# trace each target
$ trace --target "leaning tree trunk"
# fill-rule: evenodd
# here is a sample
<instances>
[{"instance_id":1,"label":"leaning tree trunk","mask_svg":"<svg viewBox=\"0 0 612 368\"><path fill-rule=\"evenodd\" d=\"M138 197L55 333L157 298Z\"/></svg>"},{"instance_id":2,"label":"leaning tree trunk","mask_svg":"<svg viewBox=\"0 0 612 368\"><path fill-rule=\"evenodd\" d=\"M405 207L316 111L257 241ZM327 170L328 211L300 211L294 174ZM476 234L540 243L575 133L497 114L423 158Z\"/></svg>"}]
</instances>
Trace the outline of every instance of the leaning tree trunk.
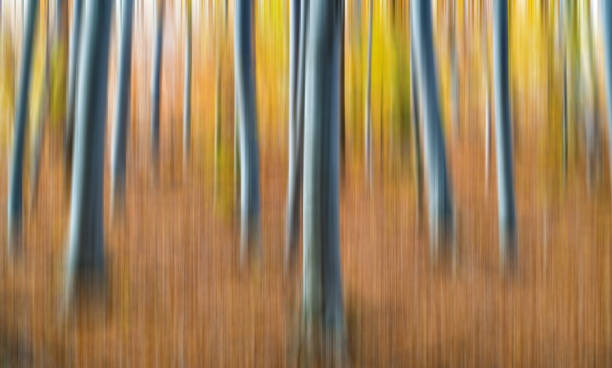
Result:
<instances>
[{"instance_id":1,"label":"leaning tree trunk","mask_svg":"<svg viewBox=\"0 0 612 368\"><path fill-rule=\"evenodd\" d=\"M508 78L508 19L507 0L496 0L494 4L493 25L493 65L496 136L496 154L497 174L500 256L503 262L513 262L516 255L516 233L513 173L510 112Z\"/></svg>"},{"instance_id":2,"label":"leaning tree trunk","mask_svg":"<svg viewBox=\"0 0 612 368\"><path fill-rule=\"evenodd\" d=\"M68 90L65 122L64 123L64 155L67 177L71 174L71 167L73 155L74 127L77 74L77 62L79 57L80 47L82 10L83 6L83 0L74 0L72 12L72 29L70 37L68 75Z\"/></svg>"},{"instance_id":3,"label":"leaning tree trunk","mask_svg":"<svg viewBox=\"0 0 612 368\"><path fill-rule=\"evenodd\" d=\"M339 210L339 86L341 31L341 5L339 0L312 0L310 8L311 13L308 30L305 107L304 156L303 257L303 297L302 306L304 333L307 343L316 342L319 338L318 333L327 343L323 346L333 346L335 355L341 347L343 331L343 316L340 259Z\"/></svg>"},{"instance_id":4,"label":"leaning tree trunk","mask_svg":"<svg viewBox=\"0 0 612 368\"><path fill-rule=\"evenodd\" d=\"M373 4L374 0L370 0L368 37L368 63L367 74L366 99L365 106L366 104L365 117L365 159L366 183L370 188L372 180L372 129L371 94L371 80L372 58L372 30L373 26L372 22L373 14Z\"/></svg>"},{"instance_id":5,"label":"leaning tree trunk","mask_svg":"<svg viewBox=\"0 0 612 368\"><path fill-rule=\"evenodd\" d=\"M157 0L157 9L156 32L153 59L153 66L151 80L151 101L150 124L150 144L153 167L155 178L159 173L159 155L160 123L160 94L161 72L161 66L163 39L164 16L165 8L165 0Z\"/></svg>"},{"instance_id":6,"label":"leaning tree trunk","mask_svg":"<svg viewBox=\"0 0 612 368\"><path fill-rule=\"evenodd\" d=\"M235 78L237 78L237 89L239 105L240 134L241 202L241 258L243 262L252 256L258 256L260 251L260 209L259 186L259 162L255 82L254 57L254 48L252 34L252 2L248 0L237 0L235 4L234 41L235 69Z\"/></svg>"},{"instance_id":7,"label":"leaning tree trunk","mask_svg":"<svg viewBox=\"0 0 612 368\"><path fill-rule=\"evenodd\" d=\"M188 160L190 147L191 115L191 85L192 63L192 4L191 0L187 0L186 11L186 28L185 51L185 70L184 93L183 122L183 159L185 166Z\"/></svg>"},{"instance_id":8,"label":"leaning tree trunk","mask_svg":"<svg viewBox=\"0 0 612 368\"><path fill-rule=\"evenodd\" d=\"M23 54L20 66L20 75L15 122L15 129L11 162L8 197L8 225L7 229L8 233L8 246L10 251L20 243L22 232L23 192L23 169L25 138L28 109L28 101L30 88L32 57L34 37L39 1L37 0L28 0L28 10L23 41Z\"/></svg>"},{"instance_id":9,"label":"leaning tree trunk","mask_svg":"<svg viewBox=\"0 0 612 368\"><path fill-rule=\"evenodd\" d=\"M438 81L436 73L436 62L433 49L433 43L431 17L431 5L429 1L412 0L411 27L413 33L415 56L416 72L421 90L420 96L423 102L424 150L427 175L429 214L430 242L432 254L435 258L441 248L445 252L452 249L453 237L453 221L451 191L447 170L446 156L444 138L442 131L438 87Z\"/></svg>"},{"instance_id":10,"label":"leaning tree trunk","mask_svg":"<svg viewBox=\"0 0 612 368\"><path fill-rule=\"evenodd\" d=\"M605 71L605 75L607 98L608 124L608 145L610 168L610 175L612 178L612 108L612 3L605 1L602 4L602 20L604 48Z\"/></svg>"},{"instance_id":11,"label":"leaning tree trunk","mask_svg":"<svg viewBox=\"0 0 612 368\"><path fill-rule=\"evenodd\" d=\"M288 184L288 193L286 219L285 240L285 255L286 265L289 266L289 263L295 261L299 239L299 206L303 180L303 154L304 114L304 108L306 57L306 45L307 41L310 0L302 0L300 3L299 16L298 46L297 55L297 88L294 115L293 130L290 134L290 160Z\"/></svg>"},{"instance_id":12,"label":"leaning tree trunk","mask_svg":"<svg viewBox=\"0 0 612 368\"><path fill-rule=\"evenodd\" d=\"M125 188L126 158L127 132L127 123L129 110L131 78L132 42L133 4L133 0L123 0L121 8L121 32L120 36L118 68L119 68L117 97L116 98L116 111L112 145L111 172L111 203L112 213L114 214L118 211L123 212L124 208Z\"/></svg>"},{"instance_id":13,"label":"leaning tree trunk","mask_svg":"<svg viewBox=\"0 0 612 368\"><path fill-rule=\"evenodd\" d=\"M82 49L79 58L75 123L75 144L71 193L69 243L66 279L66 296L70 297L85 290L80 288L94 281L99 281L104 269L103 195L105 128L107 104L107 85L111 6L112 0L86 0L85 5Z\"/></svg>"}]
</instances>

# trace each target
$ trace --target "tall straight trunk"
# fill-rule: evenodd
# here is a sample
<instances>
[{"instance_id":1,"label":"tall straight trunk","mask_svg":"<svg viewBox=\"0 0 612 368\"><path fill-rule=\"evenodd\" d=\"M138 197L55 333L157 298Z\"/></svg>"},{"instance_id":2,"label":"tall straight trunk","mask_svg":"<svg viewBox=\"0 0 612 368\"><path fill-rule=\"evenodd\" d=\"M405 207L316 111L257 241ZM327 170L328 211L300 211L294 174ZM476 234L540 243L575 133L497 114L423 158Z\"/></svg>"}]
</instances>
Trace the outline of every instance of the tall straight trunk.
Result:
<instances>
[{"instance_id":1,"label":"tall straight trunk","mask_svg":"<svg viewBox=\"0 0 612 368\"><path fill-rule=\"evenodd\" d=\"M422 211L423 203L423 182L422 167L421 148L420 125L420 106L418 74L416 71L415 58L414 37L411 31L410 44L410 58L411 102L411 107L412 115L411 117L413 132L415 170L415 174L417 182L417 201L419 211Z\"/></svg>"},{"instance_id":2,"label":"tall straight trunk","mask_svg":"<svg viewBox=\"0 0 612 368\"><path fill-rule=\"evenodd\" d=\"M234 204L236 208L240 200L240 156L239 133L240 120L239 119L239 103L237 93L238 89L237 84L237 80L234 76L234 115L233 138L233 178L234 200Z\"/></svg>"},{"instance_id":3,"label":"tall straight trunk","mask_svg":"<svg viewBox=\"0 0 612 368\"><path fill-rule=\"evenodd\" d=\"M240 134L241 200L241 258L243 262L252 256L258 256L260 251L260 206L259 183L259 160L258 143L254 57L254 49L252 34L252 2L248 0L237 0L235 4L235 29L234 34L235 76L237 80L240 118Z\"/></svg>"},{"instance_id":4,"label":"tall straight trunk","mask_svg":"<svg viewBox=\"0 0 612 368\"><path fill-rule=\"evenodd\" d=\"M483 75L485 82L485 193L488 193L491 162L491 139L492 135L491 108L491 87L489 61L489 52L487 35L488 29L486 25L486 14L484 9L482 9L482 15L481 20L482 24L481 33L481 45L483 68Z\"/></svg>"},{"instance_id":5,"label":"tall straight trunk","mask_svg":"<svg viewBox=\"0 0 612 368\"><path fill-rule=\"evenodd\" d=\"M185 70L184 93L183 120L183 153L184 163L186 164L188 160L190 147L191 115L191 85L192 63L192 0L187 0L186 17L186 28L185 51Z\"/></svg>"},{"instance_id":6,"label":"tall straight trunk","mask_svg":"<svg viewBox=\"0 0 612 368\"><path fill-rule=\"evenodd\" d=\"M374 0L370 0L369 15L368 42L368 63L366 80L367 78L365 110L365 159L366 181L368 187L371 186L372 176L372 129L371 94L371 80L372 58L372 30L373 26L372 22L373 14L373 4Z\"/></svg>"},{"instance_id":7,"label":"tall straight trunk","mask_svg":"<svg viewBox=\"0 0 612 368\"><path fill-rule=\"evenodd\" d=\"M599 145L600 141L599 134L599 111L598 107L599 93L596 67L594 53L593 30L591 15L591 6L592 2L590 0L585 3L586 8L584 12L585 15L583 24L586 28L586 40L588 72L591 85L591 92L592 104L589 109L586 109L585 116L586 133L587 157L587 179L589 183L589 189L593 185L596 172L599 155Z\"/></svg>"},{"instance_id":8,"label":"tall straight trunk","mask_svg":"<svg viewBox=\"0 0 612 368\"><path fill-rule=\"evenodd\" d=\"M450 0L450 8L449 21L450 25L449 29L450 49L450 63L451 93L451 118L454 136L458 136L460 132L459 125L460 125L459 110L459 87L458 64L457 42L456 21L457 19L456 0Z\"/></svg>"},{"instance_id":9,"label":"tall straight trunk","mask_svg":"<svg viewBox=\"0 0 612 368\"><path fill-rule=\"evenodd\" d=\"M346 0L342 0L341 21L341 34L340 75L340 122L339 120L340 128L340 169L341 181L343 181L345 176L346 164L346 122L345 99L345 80L346 82L345 73L345 35L346 19L345 14L346 4Z\"/></svg>"},{"instance_id":10,"label":"tall straight trunk","mask_svg":"<svg viewBox=\"0 0 612 368\"><path fill-rule=\"evenodd\" d=\"M318 333L336 348L340 348L343 326L343 316L340 259L339 210L339 86L341 34L341 5L339 0L312 0L310 8L311 16L309 21L306 72L304 160L303 255L303 314L304 332L308 342L316 341Z\"/></svg>"},{"instance_id":11,"label":"tall straight trunk","mask_svg":"<svg viewBox=\"0 0 612 368\"><path fill-rule=\"evenodd\" d=\"M25 144L25 138L27 121L31 75L32 58L34 38L39 2L38 0L28 0L28 9L22 49L23 53L20 66L20 78L19 82L15 123L15 131L14 135L10 171L8 198L8 225L7 229L8 233L8 246L10 250L17 246L21 239L22 231L23 193L23 167Z\"/></svg>"},{"instance_id":12,"label":"tall straight trunk","mask_svg":"<svg viewBox=\"0 0 612 368\"><path fill-rule=\"evenodd\" d=\"M34 210L37 200L37 192L40 170L40 164L42 153L42 145L43 145L46 121L49 117L49 102L50 90L49 86L50 60L50 33L51 27L49 23L49 1L46 2L46 33L44 57L45 62L43 72L43 78L42 90L39 101L37 130L36 132L30 170L30 208Z\"/></svg>"},{"instance_id":13,"label":"tall straight trunk","mask_svg":"<svg viewBox=\"0 0 612 368\"><path fill-rule=\"evenodd\" d=\"M80 51L81 25L83 4L83 0L73 0L72 19L72 28L70 36L68 74L68 90L66 112L66 116L64 124L64 158L66 166L66 172L70 176L73 153L74 129L75 107L77 75L77 63Z\"/></svg>"},{"instance_id":14,"label":"tall straight trunk","mask_svg":"<svg viewBox=\"0 0 612 368\"><path fill-rule=\"evenodd\" d=\"M285 236L285 261L286 267L289 267L289 263L295 259L297 245L298 241L299 217L297 214L299 205L299 195L296 191L298 176L297 170L299 165L297 159L299 155L296 151L298 136L298 118L297 113L298 83L300 52L300 20L302 1L298 0L291 0L289 14L290 14L289 53L289 109L288 126L289 130L288 139L289 143L288 158L288 183L287 206Z\"/></svg>"},{"instance_id":15,"label":"tall straight trunk","mask_svg":"<svg viewBox=\"0 0 612 368\"><path fill-rule=\"evenodd\" d=\"M602 19L604 52L605 70L605 77L607 98L608 124L608 145L610 170L609 174L612 178L612 3L605 1L601 3L602 9Z\"/></svg>"},{"instance_id":16,"label":"tall straight trunk","mask_svg":"<svg viewBox=\"0 0 612 368\"><path fill-rule=\"evenodd\" d=\"M432 254L435 258L441 248L445 252L452 249L453 237L453 221L451 191L450 182L448 177L444 137L442 132L440 108L436 70L436 62L433 49L433 43L430 2L413 0L411 4L412 8L411 17L411 29L414 35L416 70L423 103L424 149L427 174L430 237L430 243Z\"/></svg>"},{"instance_id":17,"label":"tall straight trunk","mask_svg":"<svg viewBox=\"0 0 612 368\"><path fill-rule=\"evenodd\" d=\"M123 0L121 7L121 31L119 44L118 77L118 87L116 101L116 112L114 122L114 127L112 147L111 168L111 206L113 214L119 211L123 212L124 208L125 186L126 162L127 129L130 99L131 77L132 46L133 12L133 0Z\"/></svg>"},{"instance_id":18,"label":"tall straight trunk","mask_svg":"<svg viewBox=\"0 0 612 368\"><path fill-rule=\"evenodd\" d=\"M299 30L298 35L299 39L297 55L298 59L296 104L294 114L294 121L293 138L290 137L290 162L288 184L288 193L286 219L285 240L285 259L287 264L294 261L297 255L297 249L299 241L299 206L303 180L303 148L305 92L306 48L308 32L308 24L310 4L310 0L301 0L299 14Z\"/></svg>"},{"instance_id":19,"label":"tall straight trunk","mask_svg":"<svg viewBox=\"0 0 612 368\"><path fill-rule=\"evenodd\" d=\"M496 0L494 4L493 23L493 65L496 135L496 152L497 174L500 256L503 262L513 262L516 255L516 230L513 175L513 167L511 135L511 122L509 98L508 73L508 17L507 0Z\"/></svg>"},{"instance_id":20,"label":"tall straight trunk","mask_svg":"<svg viewBox=\"0 0 612 368\"><path fill-rule=\"evenodd\" d=\"M103 274L104 264L103 190L104 164L105 128L107 104L107 90L111 5L112 0L85 0L82 51L79 57L77 94L76 103L74 172L72 178L66 287L66 294L69 298L76 292L81 292L81 286L97 280Z\"/></svg>"},{"instance_id":21,"label":"tall straight trunk","mask_svg":"<svg viewBox=\"0 0 612 368\"><path fill-rule=\"evenodd\" d=\"M150 144L152 161L154 168L154 175L157 176L159 169L159 162L160 108L160 93L162 52L163 40L164 15L165 9L165 0L157 0L156 13L157 11L155 44L154 48L152 73L151 80L151 101L150 124Z\"/></svg>"}]
</instances>

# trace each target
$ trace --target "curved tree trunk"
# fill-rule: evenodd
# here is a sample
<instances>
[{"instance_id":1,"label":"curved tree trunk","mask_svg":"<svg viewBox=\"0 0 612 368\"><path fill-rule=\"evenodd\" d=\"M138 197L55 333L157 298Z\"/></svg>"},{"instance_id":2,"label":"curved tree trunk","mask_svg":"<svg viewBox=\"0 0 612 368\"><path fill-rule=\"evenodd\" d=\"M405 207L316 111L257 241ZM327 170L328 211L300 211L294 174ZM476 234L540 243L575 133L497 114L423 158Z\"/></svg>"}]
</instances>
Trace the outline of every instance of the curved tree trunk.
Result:
<instances>
[{"instance_id":1,"label":"curved tree trunk","mask_svg":"<svg viewBox=\"0 0 612 368\"><path fill-rule=\"evenodd\" d=\"M303 181L303 148L305 92L306 48L307 41L310 0L301 0L299 12L299 29L298 36L299 40L297 54L297 87L294 117L293 133L290 139L290 162L288 184L288 194L286 218L285 241L285 246L286 264L295 261L299 239L299 220L300 222L299 209L300 199Z\"/></svg>"},{"instance_id":2,"label":"curved tree trunk","mask_svg":"<svg viewBox=\"0 0 612 368\"><path fill-rule=\"evenodd\" d=\"M234 35L235 75L237 79L239 106L240 134L241 202L241 258L243 263L252 256L258 256L260 251L260 208L259 185L259 160L258 143L254 59L254 48L252 36L252 2L248 0L237 0L235 4L235 28Z\"/></svg>"},{"instance_id":3,"label":"curved tree trunk","mask_svg":"<svg viewBox=\"0 0 612 368\"><path fill-rule=\"evenodd\" d=\"M107 85L111 6L111 0L86 0L84 11L83 48L79 58L76 109L74 172L72 178L70 216L69 243L66 278L66 296L70 298L75 292L81 293L81 287L98 279L103 274L104 266L103 187L105 128L107 104Z\"/></svg>"},{"instance_id":4,"label":"curved tree trunk","mask_svg":"<svg viewBox=\"0 0 612 368\"><path fill-rule=\"evenodd\" d=\"M68 90L66 112L66 116L64 124L64 155L67 177L70 177L73 154L74 128L76 90L77 76L77 63L79 56L81 32L81 22L83 10L83 0L74 0L72 12L72 28L70 36L68 74Z\"/></svg>"},{"instance_id":5,"label":"curved tree trunk","mask_svg":"<svg viewBox=\"0 0 612 368\"><path fill-rule=\"evenodd\" d=\"M190 147L191 115L191 85L192 63L192 0L187 0L186 19L186 29L185 52L185 70L184 93L183 122L183 151L184 165L188 162Z\"/></svg>"},{"instance_id":6,"label":"curved tree trunk","mask_svg":"<svg viewBox=\"0 0 612 368\"><path fill-rule=\"evenodd\" d=\"M151 80L151 102L150 125L150 141L152 162L153 164L154 176L157 177L159 173L159 161L160 109L160 98L161 66L162 58L164 17L165 7L165 0L157 0L157 10L156 32L153 59L153 66Z\"/></svg>"},{"instance_id":7,"label":"curved tree trunk","mask_svg":"<svg viewBox=\"0 0 612 368\"><path fill-rule=\"evenodd\" d=\"M303 297L302 306L304 333L308 344L319 340L318 333L334 350L335 355L341 347L343 330L343 315L340 261L339 208L339 99L340 89L339 85L341 33L340 0L312 0L310 8L311 14L308 29L308 38L306 78L304 149L303 266Z\"/></svg>"},{"instance_id":8,"label":"curved tree trunk","mask_svg":"<svg viewBox=\"0 0 612 368\"><path fill-rule=\"evenodd\" d=\"M114 122L114 127L112 147L111 168L111 205L113 216L118 210L122 213L124 209L126 162L127 129L130 100L132 47L133 0L123 0L121 8L121 29L119 45L118 76L118 87L116 101L116 112Z\"/></svg>"},{"instance_id":9,"label":"curved tree trunk","mask_svg":"<svg viewBox=\"0 0 612 368\"><path fill-rule=\"evenodd\" d=\"M430 242L432 254L435 259L441 247L444 252L452 249L453 223L451 192L450 183L448 178L444 137L442 132L438 86L438 81L436 73L436 62L433 49L433 44L430 1L412 0L411 29L414 35L416 69L421 90L420 96L423 101L424 150L427 175L429 214Z\"/></svg>"},{"instance_id":10,"label":"curved tree trunk","mask_svg":"<svg viewBox=\"0 0 612 368\"><path fill-rule=\"evenodd\" d=\"M27 8L28 10L23 41L23 54L20 66L20 74L15 123L15 129L11 161L8 197L8 225L7 229L8 233L8 245L10 250L20 243L22 232L23 192L23 167L29 96L31 76L32 55L33 51L34 35L39 4L39 0L29 0Z\"/></svg>"},{"instance_id":11,"label":"curved tree trunk","mask_svg":"<svg viewBox=\"0 0 612 368\"><path fill-rule=\"evenodd\" d=\"M500 255L503 262L513 262L516 256L516 233L512 155L511 130L508 77L508 17L507 0L495 0L493 17L493 65L496 135L496 152L497 174Z\"/></svg>"}]
</instances>

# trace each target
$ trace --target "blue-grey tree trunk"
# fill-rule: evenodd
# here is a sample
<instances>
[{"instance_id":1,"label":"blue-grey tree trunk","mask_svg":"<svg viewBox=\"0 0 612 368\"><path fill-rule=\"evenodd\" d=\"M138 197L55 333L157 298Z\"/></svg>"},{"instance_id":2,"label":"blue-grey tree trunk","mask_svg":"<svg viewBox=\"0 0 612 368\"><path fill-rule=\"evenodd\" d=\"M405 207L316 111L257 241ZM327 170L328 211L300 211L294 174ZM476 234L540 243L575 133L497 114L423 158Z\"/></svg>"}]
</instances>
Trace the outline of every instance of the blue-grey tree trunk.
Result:
<instances>
[{"instance_id":1,"label":"blue-grey tree trunk","mask_svg":"<svg viewBox=\"0 0 612 368\"><path fill-rule=\"evenodd\" d=\"M513 162L512 156L510 103L509 98L508 71L508 17L507 0L495 0L493 11L493 69L496 133L496 152L497 174L500 257L503 262L513 262L516 256L516 225L515 216Z\"/></svg>"},{"instance_id":2,"label":"blue-grey tree trunk","mask_svg":"<svg viewBox=\"0 0 612 368\"><path fill-rule=\"evenodd\" d=\"M9 184L8 199L8 225L7 229L8 235L8 249L11 250L20 243L22 232L23 192L23 173L25 142L30 89L33 46L35 29L39 4L39 0L28 0L27 15L24 38L23 39L23 52L20 67L20 77L18 91L12 154L11 160Z\"/></svg>"},{"instance_id":3,"label":"blue-grey tree trunk","mask_svg":"<svg viewBox=\"0 0 612 368\"><path fill-rule=\"evenodd\" d=\"M184 93L183 120L183 153L184 163L186 164L189 159L191 126L191 84L192 62L192 4L191 0L187 0L186 17L186 28L185 51L185 70Z\"/></svg>"},{"instance_id":4,"label":"blue-grey tree trunk","mask_svg":"<svg viewBox=\"0 0 612 368\"><path fill-rule=\"evenodd\" d=\"M131 73L132 47L133 0L123 0L121 7L121 29L119 45L118 76L118 87L116 101L116 107L112 147L111 168L111 206L113 215L119 211L123 212L124 208L126 164L126 153L128 124L130 101Z\"/></svg>"},{"instance_id":5,"label":"blue-grey tree trunk","mask_svg":"<svg viewBox=\"0 0 612 368\"><path fill-rule=\"evenodd\" d=\"M373 4L374 0L370 0L369 15L368 38L368 47L367 74L366 78L367 82L366 89L365 114L365 159L366 183L368 187L371 187L372 181L372 129L371 94L371 80L372 58L372 32L373 26L372 22L373 14Z\"/></svg>"},{"instance_id":6,"label":"blue-grey tree trunk","mask_svg":"<svg viewBox=\"0 0 612 368\"><path fill-rule=\"evenodd\" d=\"M606 1L601 2L602 10L602 18L604 53L606 90L607 96L608 126L608 145L610 168L610 175L612 178L612 99L612 3Z\"/></svg>"},{"instance_id":7,"label":"blue-grey tree trunk","mask_svg":"<svg viewBox=\"0 0 612 368\"><path fill-rule=\"evenodd\" d=\"M73 153L75 106L77 75L77 64L80 52L81 24L83 4L83 0L74 0L72 12L72 28L70 36L68 74L68 87L66 114L64 125L64 156L67 174L70 175L72 162Z\"/></svg>"},{"instance_id":8,"label":"blue-grey tree trunk","mask_svg":"<svg viewBox=\"0 0 612 368\"><path fill-rule=\"evenodd\" d=\"M288 184L288 192L286 216L285 243L285 258L287 266L294 261L297 254L297 249L299 241L299 223L300 219L299 210L300 199L303 181L303 145L304 123L304 106L306 57L306 46L308 31L308 24L310 0L303 0L299 2L300 8L292 10L300 13L292 15L298 29L296 36L297 46L295 63L297 68L296 81L295 103L293 113L293 122L290 122L290 136Z\"/></svg>"},{"instance_id":9,"label":"blue-grey tree trunk","mask_svg":"<svg viewBox=\"0 0 612 368\"><path fill-rule=\"evenodd\" d=\"M104 167L105 128L107 104L107 85L111 6L112 0L85 0L82 48L78 62L78 70L75 124L75 143L71 194L69 240L66 280L66 291L69 298L74 291L80 291L81 286L95 280L104 271L103 185Z\"/></svg>"},{"instance_id":10,"label":"blue-grey tree trunk","mask_svg":"<svg viewBox=\"0 0 612 368\"><path fill-rule=\"evenodd\" d=\"M425 164L427 177L430 237L430 242L432 254L435 258L440 250L447 251L452 249L453 241L453 216L450 181L448 177L444 137L442 130L435 55L434 56L431 16L431 5L429 1L422 1L412 0L411 29L414 34L414 57L422 101L423 111L424 142Z\"/></svg>"},{"instance_id":11,"label":"blue-grey tree trunk","mask_svg":"<svg viewBox=\"0 0 612 368\"><path fill-rule=\"evenodd\" d=\"M156 178L159 172L159 156L160 122L160 93L162 52L165 4L165 0L157 0L156 13L157 11L156 29L154 50L153 57L153 64L151 80L151 91L150 134L150 144L154 175Z\"/></svg>"},{"instance_id":12,"label":"blue-grey tree trunk","mask_svg":"<svg viewBox=\"0 0 612 368\"><path fill-rule=\"evenodd\" d=\"M240 137L241 199L241 258L243 263L252 256L259 256L260 248L260 205L259 182L259 162L258 141L254 57L254 48L252 34L252 2L248 0L237 0L235 4L235 29L234 33L235 77L237 81L237 90L239 102Z\"/></svg>"},{"instance_id":13,"label":"blue-grey tree trunk","mask_svg":"<svg viewBox=\"0 0 612 368\"><path fill-rule=\"evenodd\" d=\"M326 341L339 349L343 332L343 316L340 259L339 208L339 80L340 65L341 5L339 0L311 0L307 42L306 63L304 158L303 255L303 313L304 333L307 341L317 341L316 333L322 333Z\"/></svg>"},{"instance_id":14,"label":"blue-grey tree trunk","mask_svg":"<svg viewBox=\"0 0 612 368\"><path fill-rule=\"evenodd\" d=\"M411 31L411 36L410 40L411 44L410 67L411 91L410 95L411 97L412 116L411 117L413 132L415 170L415 174L417 183L417 202L419 211L421 212L423 205L423 182L422 167L421 148L420 125L420 106L418 73L416 72L414 42L414 37Z\"/></svg>"}]
</instances>

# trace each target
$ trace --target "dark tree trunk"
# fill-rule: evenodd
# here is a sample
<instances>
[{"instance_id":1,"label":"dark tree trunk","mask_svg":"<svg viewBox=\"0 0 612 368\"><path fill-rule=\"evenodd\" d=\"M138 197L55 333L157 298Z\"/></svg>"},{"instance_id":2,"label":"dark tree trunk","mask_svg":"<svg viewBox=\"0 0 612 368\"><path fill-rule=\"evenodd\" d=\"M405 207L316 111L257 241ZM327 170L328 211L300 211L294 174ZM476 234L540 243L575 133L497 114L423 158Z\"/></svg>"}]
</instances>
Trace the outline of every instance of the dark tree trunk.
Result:
<instances>
[{"instance_id":1,"label":"dark tree trunk","mask_svg":"<svg viewBox=\"0 0 612 368\"><path fill-rule=\"evenodd\" d=\"M160 100L161 68L162 57L164 20L165 6L165 0L157 0L157 7L156 32L153 59L153 65L151 81L151 102L150 125L150 141L152 162L153 164L154 176L157 177L159 173L159 156L160 122Z\"/></svg>"}]
</instances>

